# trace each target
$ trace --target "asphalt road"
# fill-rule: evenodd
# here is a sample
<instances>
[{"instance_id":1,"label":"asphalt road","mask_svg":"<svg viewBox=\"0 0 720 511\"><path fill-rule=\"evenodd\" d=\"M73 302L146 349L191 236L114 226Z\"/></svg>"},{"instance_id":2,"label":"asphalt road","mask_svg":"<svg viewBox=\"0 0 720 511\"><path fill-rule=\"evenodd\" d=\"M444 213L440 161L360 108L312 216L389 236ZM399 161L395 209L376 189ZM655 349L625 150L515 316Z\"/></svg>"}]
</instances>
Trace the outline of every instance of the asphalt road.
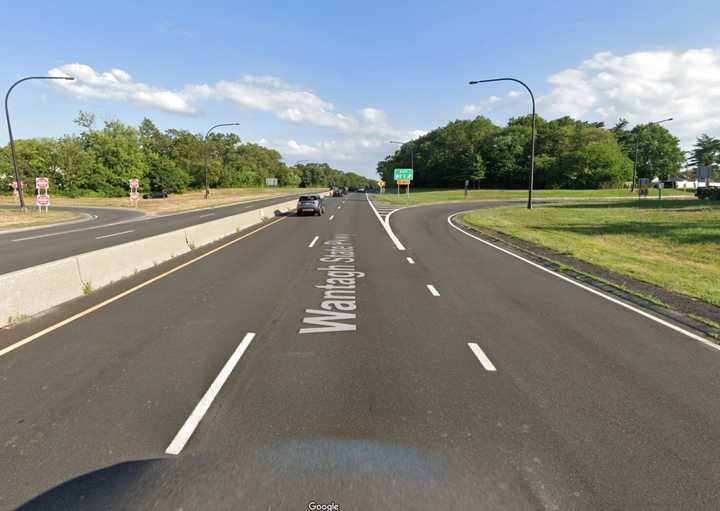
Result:
<instances>
[{"instance_id":1,"label":"asphalt road","mask_svg":"<svg viewBox=\"0 0 720 511\"><path fill-rule=\"evenodd\" d=\"M188 255L0 333L0 349L181 264L189 264L0 356L0 509L12 509L29 501L23 509L313 509L309 503L338 504L337 509L716 509L720 498L720 352L452 229L446 218L466 204L410 208L392 213L391 224L405 251L397 249L363 196L355 194L342 201L330 199L323 217L284 217L233 238L239 240L193 262ZM323 325L319 318L331 313L337 317Z\"/></svg>"},{"instance_id":2,"label":"asphalt road","mask_svg":"<svg viewBox=\"0 0 720 511\"><path fill-rule=\"evenodd\" d=\"M116 208L56 208L60 209L72 209L95 217L88 221L17 232L0 233L0 274L9 272L82 253L126 242L241 213L249 209L258 209L282 203L300 194L290 194L266 199L255 200L224 206L175 214L151 216L144 216L142 212Z\"/></svg>"}]
</instances>

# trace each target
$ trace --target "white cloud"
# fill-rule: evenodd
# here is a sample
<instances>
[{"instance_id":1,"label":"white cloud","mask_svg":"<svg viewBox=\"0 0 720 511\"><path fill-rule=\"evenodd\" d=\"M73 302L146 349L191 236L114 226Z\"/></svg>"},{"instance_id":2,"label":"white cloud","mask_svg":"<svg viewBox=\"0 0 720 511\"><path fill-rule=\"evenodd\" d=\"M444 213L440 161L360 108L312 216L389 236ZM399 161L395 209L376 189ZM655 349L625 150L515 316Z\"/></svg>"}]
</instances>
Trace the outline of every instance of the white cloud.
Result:
<instances>
[{"instance_id":1,"label":"white cloud","mask_svg":"<svg viewBox=\"0 0 720 511\"><path fill-rule=\"evenodd\" d=\"M49 70L52 76L75 76L75 81L57 81L53 83L77 97L126 101L184 115L198 113L204 101L221 101L238 107L268 112L280 120L295 124L303 123L331 129L341 134L343 138L312 143L302 143L294 139L274 140L260 139L257 143L276 149L286 156L305 156L329 161L360 162L365 172L373 172L375 162L387 155L387 140L406 140L426 134L422 130L406 131L394 128L383 110L369 106L360 109L352 116L337 111L334 104L311 91L271 76L242 75L238 80L222 80L213 84L203 83L187 84L176 91L139 82L126 71L116 68L102 73L85 64L68 64Z\"/></svg>"},{"instance_id":2,"label":"white cloud","mask_svg":"<svg viewBox=\"0 0 720 511\"><path fill-rule=\"evenodd\" d=\"M184 114L193 114L196 110L189 98L183 93L159 88L134 81L130 74L120 69L112 69L106 72L99 73L91 67L83 64L76 63L64 65L49 71L49 76L72 76L76 78L74 81L54 80L53 83L78 97L127 101L156 107L166 111Z\"/></svg>"},{"instance_id":3,"label":"white cloud","mask_svg":"<svg viewBox=\"0 0 720 511\"><path fill-rule=\"evenodd\" d=\"M567 115L604 121L610 126L621 117L627 118L632 124L643 123L673 117L674 121L665 125L687 146L692 145L695 138L704 132L720 134L720 49L692 49L681 53L666 51L632 53L623 55L615 55L609 52L598 53L576 68L566 69L549 77L548 81L552 86L551 93L539 99L538 111L548 117Z\"/></svg>"},{"instance_id":4,"label":"white cloud","mask_svg":"<svg viewBox=\"0 0 720 511\"><path fill-rule=\"evenodd\" d=\"M367 107L360 110L363 117L367 122L375 124L384 124L387 120L385 112L381 110L371 107Z\"/></svg>"},{"instance_id":5,"label":"white cloud","mask_svg":"<svg viewBox=\"0 0 720 511\"><path fill-rule=\"evenodd\" d=\"M488 98L487 99L475 104L468 104L464 105L463 109L463 113L469 115L478 115L485 112L489 111L493 105L500 101L499 97L493 95Z\"/></svg>"}]
</instances>

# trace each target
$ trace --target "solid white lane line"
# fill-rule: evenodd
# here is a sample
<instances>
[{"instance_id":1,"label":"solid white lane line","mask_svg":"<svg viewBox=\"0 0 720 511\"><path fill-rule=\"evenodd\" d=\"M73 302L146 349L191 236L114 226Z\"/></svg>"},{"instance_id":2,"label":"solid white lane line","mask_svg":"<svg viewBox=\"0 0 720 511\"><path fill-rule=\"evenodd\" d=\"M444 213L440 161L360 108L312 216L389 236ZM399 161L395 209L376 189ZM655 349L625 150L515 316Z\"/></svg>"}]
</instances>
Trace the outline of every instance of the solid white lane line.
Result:
<instances>
[{"instance_id":1,"label":"solid white lane line","mask_svg":"<svg viewBox=\"0 0 720 511\"><path fill-rule=\"evenodd\" d=\"M311 242L308 246L308 248L312 248L315 245L319 238L319 236L315 236Z\"/></svg>"},{"instance_id":2,"label":"solid white lane line","mask_svg":"<svg viewBox=\"0 0 720 511\"><path fill-rule=\"evenodd\" d=\"M426 286L430 293L434 296L440 296L439 292L436 289L433 285L429 284L426 285Z\"/></svg>"},{"instance_id":3,"label":"solid white lane line","mask_svg":"<svg viewBox=\"0 0 720 511\"><path fill-rule=\"evenodd\" d=\"M127 230L120 232L106 235L100 236L95 237L96 240L112 237L130 233L134 232L134 230Z\"/></svg>"},{"instance_id":4,"label":"solid white lane line","mask_svg":"<svg viewBox=\"0 0 720 511\"><path fill-rule=\"evenodd\" d=\"M255 336L255 333L249 332L245 336L201 399L165 451L168 454L176 455L180 453L192 435L217 395Z\"/></svg>"},{"instance_id":5,"label":"solid white lane line","mask_svg":"<svg viewBox=\"0 0 720 511\"><path fill-rule=\"evenodd\" d=\"M209 213L207 214L201 215L197 218L203 218L215 215L215 213Z\"/></svg>"},{"instance_id":6,"label":"solid white lane line","mask_svg":"<svg viewBox=\"0 0 720 511\"><path fill-rule=\"evenodd\" d=\"M233 239L221 245L186 262L174 267L163 273L147 280L108 299L35 333L0 350L0 357L1 357L62 327L94 312L143 288L174 273L179 271L225 248L245 239L277 223L286 219L288 217L278 217L278 218L238 238Z\"/></svg>"},{"instance_id":7,"label":"solid white lane line","mask_svg":"<svg viewBox=\"0 0 720 511\"><path fill-rule=\"evenodd\" d=\"M406 250L400 241L394 233L391 228L388 221L388 216L384 221L378 212L375 206L366 193L366 198L371 208L375 214L378 220L398 250L402 251Z\"/></svg>"},{"instance_id":8,"label":"solid white lane line","mask_svg":"<svg viewBox=\"0 0 720 511\"><path fill-rule=\"evenodd\" d=\"M622 301L556 272L503 248L481 238L469 233L457 226L452 222L452 218L458 215L470 212L472 209L451 214L447 219L450 226L462 233L472 238L524 262L534 267L607 300L678 332L688 337L700 342L713 349L720 351L720 345L714 343L700 336L642 310Z\"/></svg>"},{"instance_id":9,"label":"solid white lane line","mask_svg":"<svg viewBox=\"0 0 720 511\"><path fill-rule=\"evenodd\" d=\"M335 216L336 215L332 215L329 217L329 221L333 220Z\"/></svg>"},{"instance_id":10,"label":"solid white lane line","mask_svg":"<svg viewBox=\"0 0 720 511\"><path fill-rule=\"evenodd\" d=\"M415 262L412 257L407 257L406 260L407 260L409 264L415 264Z\"/></svg>"},{"instance_id":11,"label":"solid white lane line","mask_svg":"<svg viewBox=\"0 0 720 511\"><path fill-rule=\"evenodd\" d=\"M485 370L490 371L496 371L496 368L487 356L479 346L475 343L468 343L468 345L477 358L485 369Z\"/></svg>"}]
</instances>

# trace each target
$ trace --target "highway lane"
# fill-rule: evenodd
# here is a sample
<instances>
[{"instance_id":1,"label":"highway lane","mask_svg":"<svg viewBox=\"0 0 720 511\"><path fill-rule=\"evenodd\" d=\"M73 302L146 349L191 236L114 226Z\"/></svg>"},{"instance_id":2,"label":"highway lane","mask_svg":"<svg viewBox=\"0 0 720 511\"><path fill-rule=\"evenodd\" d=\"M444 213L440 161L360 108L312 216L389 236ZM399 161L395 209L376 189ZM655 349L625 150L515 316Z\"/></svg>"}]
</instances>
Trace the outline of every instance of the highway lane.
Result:
<instances>
[{"instance_id":1,"label":"highway lane","mask_svg":"<svg viewBox=\"0 0 720 511\"><path fill-rule=\"evenodd\" d=\"M0 233L0 274L9 272L82 253L162 233L240 213L250 209L267 208L298 196L300 194L289 194L276 197L245 202L213 208L166 215L146 216L141 213L130 210L103 208L77 208L98 217L91 221L68 225L60 225L31 231Z\"/></svg>"},{"instance_id":2,"label":"highway lane","mask_svg":"<svg viewBox=\"0 0 720 511\"><path fill-rule=\"evenodd\" d=\"M11 240L17 238L61 233L70 229L93 228L106 225L139 218L145 215L141 211L119 208L85 207L62 207L52 206L54 210L78 212L84 214L85 218L68 222L63 222L46 226L39 226L26 229L8 230L4 230L0 229L0 247L2 247ZM17 206L6 205L0 205L0 208L7 209L17 209Z\"/></svg>"},{"instance_id":3,"label":"highway lane","mask_svg":"<svg viewBox=\"0 0 720 511\"><path fill-rule=\"evenodd\" d=\"M463 205L411 208L392 213L392 225L407 251L398 251L361 195L352 195L342 204L330 199L325 217L288 218L0 358L0 431L0 480L7 482L0 506L10 508L76 475L91 473L37 499L28 509L184 508L307 509L309 501L338 503L341 509L399 508L426 509L713 509L718 499L718 352L488 247L448 227L446 217ZM329 258L345 258L352 251L354 288L341 292L357 306L357 318L339 321L335 332L298 333L319 313L329 281ZM177 456L164 452L248 332L256 334Z\"/></svg>"}]
</instances>

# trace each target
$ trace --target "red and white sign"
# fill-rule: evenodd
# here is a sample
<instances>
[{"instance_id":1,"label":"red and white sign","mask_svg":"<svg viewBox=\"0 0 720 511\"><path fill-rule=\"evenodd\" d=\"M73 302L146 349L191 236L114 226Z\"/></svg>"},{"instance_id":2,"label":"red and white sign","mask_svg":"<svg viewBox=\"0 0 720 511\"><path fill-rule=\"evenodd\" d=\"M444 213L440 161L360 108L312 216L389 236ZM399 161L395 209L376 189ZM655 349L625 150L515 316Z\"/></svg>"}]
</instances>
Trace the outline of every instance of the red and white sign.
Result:
<instances>
[{"instance_id":1,"label":"red and white sign","mask_svg":"<svg viewBox=\"0 0 720 511\"><path fill-rule=\"evenodd\" d=\"M50 201L49 196L50 195L44 194L40 194L36 196L36 204L39 206L48 206Z\"/></svg>"},{"instance_id":2,"label":"red and white sign","mask_svg":"<svg viewBox=\"0 0 720 511\"><path fill-rule=\"evenodd\" d=\"M133 201L137 201L140 199L140 195L139 193L134 191L130 193L130 200Z\"/></svg>"},{"instance_id":3,"label":"red and white sign","mask_svg":"<svg viewBox=\"0 0 720 511\"><path fill-rule=\"evenodd\" d=\"M18 187L17 182L18 181L12 181L11 184L11 188L12 186L13 190L17 190Z\"/></svg>"},{"instance_id":4,"label":"red and white sign","mask_svg":"<svg viewBox=\"0 0 720 511\"><path fill-rule=\"evenodd\" d=\"M49 182L48 178L44 177L36 177L35 181L37 190L38 189L42 189L47 190L49 187Z\"/></svg>"},{"instance_id":5,"label":"red and white sign","mask_svg":"<svg viewBox=\"0 0 720 511\"><path fill-rule=\"evenodd\" d=\"M16 189L14 189L12 193L12 194L14 198L18 198L19 196L19 191Z\"/></svg>"},{"instance_id":6,"label":"red and white sign","mask_svg":"<svg viewBox=\"0 0 720 511\"><path fill-rule=\"evenodd\" d=\"M134 188L132 189L138 188L139 184L139 180L134 178L132 179L130 179L129 182L130 188Z\"/></svg>"}]
</instances>

